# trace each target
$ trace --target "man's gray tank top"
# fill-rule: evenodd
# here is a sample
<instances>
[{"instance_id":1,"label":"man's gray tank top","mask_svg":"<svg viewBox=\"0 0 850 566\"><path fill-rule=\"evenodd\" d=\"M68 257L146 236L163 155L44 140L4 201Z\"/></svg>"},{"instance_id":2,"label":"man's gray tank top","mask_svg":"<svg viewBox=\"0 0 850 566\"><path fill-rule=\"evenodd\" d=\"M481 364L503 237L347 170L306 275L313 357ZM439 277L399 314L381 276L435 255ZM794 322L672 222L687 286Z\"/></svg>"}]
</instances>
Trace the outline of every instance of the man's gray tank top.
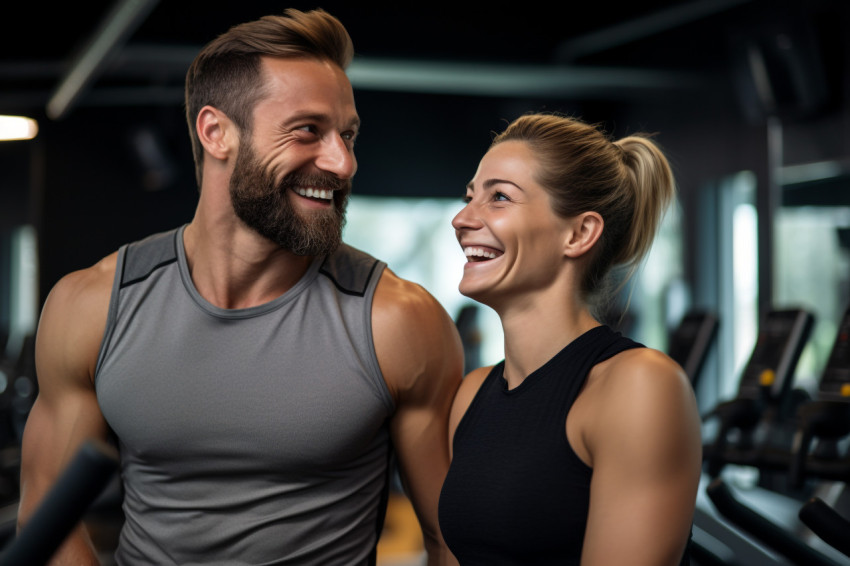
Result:
<instances>
[{"instance_id":1,"label":"man's gray tank top","mask_svg":"<svg viewBox=\"0 0 850 566\"><path fill-rule=\"evenodd\" d=\"M390 453L387 421L395 407L378 366L371 333L371 299L385 264L344 244L333 256L315 259L301 280L281 297L258 307L230 310L215 307L199 295L190 277L180 228L120 248L106 330L97 365L95 384L101 411L118 438L124 484L124 522L116 555L118 564L337 565L372 564L385 509Z\"/></svg>"}]
</instances>

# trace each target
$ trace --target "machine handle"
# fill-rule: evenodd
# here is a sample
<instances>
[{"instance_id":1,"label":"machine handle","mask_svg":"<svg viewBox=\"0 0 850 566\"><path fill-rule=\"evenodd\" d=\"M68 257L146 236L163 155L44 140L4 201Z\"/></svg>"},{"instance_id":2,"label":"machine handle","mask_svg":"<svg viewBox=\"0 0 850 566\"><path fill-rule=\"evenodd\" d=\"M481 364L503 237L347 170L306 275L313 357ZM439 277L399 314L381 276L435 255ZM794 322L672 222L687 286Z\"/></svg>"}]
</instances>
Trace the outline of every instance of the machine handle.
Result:
<instances>
[{"instance_id":1,"label":"machine handle","mask_svg":"<svg viewBox=\"0 0 850 566\"><path fill-rule=\"evenodd\" d=\"M839 566L837 563L797 538L790 532L763 517L758 513L738 501L723 480L718 478L707 486L707 494L721 514L733 523L780 553L799 566Z\"/></svg>"},{"instance_id":2,"label":"machine handle","mask_svg":"<svg viewBox=\"0 0 850 566\"><path fill-rule=\"evenodd\" d=\"M815 497L808 501L800 510L798 515L802 522L824 541L844 554L850 557L850 539L848 535L850 531L850 522L819 498Z\"/></svg>"},{"instance_id":3,"label":"machine handle","mask_svg":"<svg viewBox=\"0 0 850 566\"><path fill-rule=\"evenodd\" d=\"M31 518L0 556L0 566L16 566L20 565L39 566L47 563L72 530L79 522L91 504L103 490L118 468L119 457L116 450L108 444L89 439L80 448L74 458L42 501Z\"/></svg>"}]
</instances>

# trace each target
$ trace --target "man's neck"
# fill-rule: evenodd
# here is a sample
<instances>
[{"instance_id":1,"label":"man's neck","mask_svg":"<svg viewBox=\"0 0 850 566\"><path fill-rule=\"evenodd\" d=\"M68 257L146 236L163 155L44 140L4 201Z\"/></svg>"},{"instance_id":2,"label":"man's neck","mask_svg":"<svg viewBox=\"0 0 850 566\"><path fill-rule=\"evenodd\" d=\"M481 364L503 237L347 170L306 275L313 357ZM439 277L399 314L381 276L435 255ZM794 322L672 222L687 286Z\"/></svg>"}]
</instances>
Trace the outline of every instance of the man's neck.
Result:
<instances>
[{"instance_id":1,"label":"man's neck","mask_svg":"<svg viewBox=\"0 0 850 566\"><path fill-rule=\"evenodd\" d=\"M295 255L249 229L236 220L219 219L215 221L206 218L200 212L186 228L183 238L187 261L193 282L201 296L215 306L228 309L246 308L266 303L282 295L298 282L310 266L313 257Z\"/></svg>"}]
</instances>

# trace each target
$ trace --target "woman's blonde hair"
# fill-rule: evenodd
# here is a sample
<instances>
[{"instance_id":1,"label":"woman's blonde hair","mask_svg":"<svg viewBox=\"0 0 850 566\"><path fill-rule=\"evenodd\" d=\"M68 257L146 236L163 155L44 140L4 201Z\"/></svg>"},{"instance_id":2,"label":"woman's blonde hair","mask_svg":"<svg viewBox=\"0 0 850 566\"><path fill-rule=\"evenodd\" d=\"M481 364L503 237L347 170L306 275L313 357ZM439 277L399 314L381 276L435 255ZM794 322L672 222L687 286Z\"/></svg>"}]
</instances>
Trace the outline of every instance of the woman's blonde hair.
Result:
<instances>
[{"instance_id":1,"label":"woman's blonde hair","mask_svg":"<svg viewBox=\"0 0 850 566\"><path fill-rule=\"evenodd\" d=\"M650 249L666 209L675 197L675 183L670 165L659 147L645 134L636 134L613 141L600 128L574 118L552 113L535 113L524 115L512 122L505 131L495 137L492 146L510 140L525 142L531 148L539 163L535 178L551 196L555 212L565 218L593 210L602 216L604 223L602 235L591 252L581 283L582 294L588 301L607 290L606 278L613 267L626 267L630 276Z\"/></svg>"}]
</instances>

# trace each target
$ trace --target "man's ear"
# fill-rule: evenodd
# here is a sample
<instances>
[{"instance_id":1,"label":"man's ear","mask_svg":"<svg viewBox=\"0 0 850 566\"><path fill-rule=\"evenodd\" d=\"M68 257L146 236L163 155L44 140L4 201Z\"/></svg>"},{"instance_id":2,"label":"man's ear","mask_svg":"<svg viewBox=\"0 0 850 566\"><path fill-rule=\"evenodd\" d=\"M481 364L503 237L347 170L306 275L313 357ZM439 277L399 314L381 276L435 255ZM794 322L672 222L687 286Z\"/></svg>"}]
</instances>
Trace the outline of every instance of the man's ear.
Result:
<instances>
[{"instance_id":1,"label":"man's ear","mask_svg":"<svg viewBox=\"0 0 850 566\"><path fill-rule=\"evenodd\" d=\"M600 214L591 211L582 213L574 217L569 220L569 228L566 235L564 243L564 255L571 258L576 258L580 257L589 251L599 239L602 233L604 226L604 222Z\"/></svg>"},{"instance_id":2,"label":"man's ear","mask_svg":"<svg viewBox=\"0 0 850 566\"><path fill-rule=\"evenodd\" d=\"M224 160L234 152L238 146L238 130L233 122L222 112L216 108L208 105L203 107L199 112L196 121L196 129L199 140L207 153L215 159Z\"/></svg>"}]
</instances>

